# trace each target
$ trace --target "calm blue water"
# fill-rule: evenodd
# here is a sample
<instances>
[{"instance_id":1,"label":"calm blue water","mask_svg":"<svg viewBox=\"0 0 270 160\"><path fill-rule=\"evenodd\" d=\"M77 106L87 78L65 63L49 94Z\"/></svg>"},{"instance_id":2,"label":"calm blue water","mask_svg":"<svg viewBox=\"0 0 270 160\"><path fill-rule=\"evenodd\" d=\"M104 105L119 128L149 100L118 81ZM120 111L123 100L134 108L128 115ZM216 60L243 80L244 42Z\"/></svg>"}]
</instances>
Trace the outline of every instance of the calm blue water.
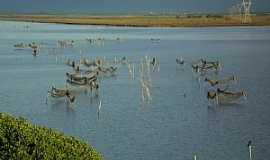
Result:
<instances>
[{"instance_id":1,"label":"calm blue water","mask_svg":"<svg viewBox=\"0 0 270 160\"><path fill-rule=\"evenodd\" d=\"M57 129L69 135L79 138L92 145L109 160L136 159L150 160L154 159L183 160L191 159L195 153L199 159L206 160L248 160L247 140L252 140L255 146L254 155L256 159L268 159L270 155L270 58L270 27L239 27L217 28L138 28L44 24L16 22L0 22L0 111L9 113L15 116L21 116L36 124ZM49 105L45 105L45 99L48 88L51 84L58 86L65 86L65 73L70 69L62 63L66 58L97 57L111 59L115 56L126 56L131 60L137 62L146 55L151 56L157 56L160 62L160 72L155 72L151 74L153 86L151 90L153 99L150 103L142 105L140 99L139 79L132 80L128 79L128 71L126 67L120 67L117 77L103 78L98 99L78 92L76 104L72 108L63 101L50 101ZM175 58L180 56L188 60L196 60L200 58L205 58L211 60L220 60L222 64L222 71L219 76L236 74L240 80L235 89L245 89L248 94L248 100L235 104L223 106L216 106L208 102L206 98L206 93L209 87L199 85L196 77L187 66L183 69L176 67ZM34 58L31 54L31 50L15 50L13 45L20 42L29 43L34 41L42 44L39 57ZM90 45L84 39L88 37L103 37L109 39L122 38L121 42L107 41L102 45ZM57 40L75 40L74 48L55 49ZM103 101L99 120L97 113L99 98ZM152 43L149 38L157 38L161 39L160 43ZM138 76L138 65L136 65L136 76ZM24 27L28 25L29 29Z\"/></svg>"}]
</instances>

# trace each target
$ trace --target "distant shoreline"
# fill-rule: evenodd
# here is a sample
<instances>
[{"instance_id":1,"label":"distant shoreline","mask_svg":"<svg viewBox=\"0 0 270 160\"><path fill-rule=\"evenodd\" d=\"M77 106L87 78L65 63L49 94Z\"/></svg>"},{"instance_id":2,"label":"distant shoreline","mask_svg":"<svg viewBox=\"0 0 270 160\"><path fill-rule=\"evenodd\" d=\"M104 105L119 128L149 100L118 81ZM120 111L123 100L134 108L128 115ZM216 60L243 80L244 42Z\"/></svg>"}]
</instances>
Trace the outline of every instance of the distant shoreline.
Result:
<instances>
[{"instance_id":1,"label":"distant shoreline","mask_svg":"<svg viewBox=\"0 0 270 160\"><path fill-rule=\"evenodd\" d=\"M218 27L241 26L270 26L270 15L266 15L254 16L251 17L252 21L249 23L242 23L239 16L193 16L189 17L189 16L184 17L178 16L71 16L49 15L0 15L0 20L9 21L22 21L26 22L49 23L67 24L80 25L93 25L116 26L141 27Z\"/></svg>"}]
</instances>

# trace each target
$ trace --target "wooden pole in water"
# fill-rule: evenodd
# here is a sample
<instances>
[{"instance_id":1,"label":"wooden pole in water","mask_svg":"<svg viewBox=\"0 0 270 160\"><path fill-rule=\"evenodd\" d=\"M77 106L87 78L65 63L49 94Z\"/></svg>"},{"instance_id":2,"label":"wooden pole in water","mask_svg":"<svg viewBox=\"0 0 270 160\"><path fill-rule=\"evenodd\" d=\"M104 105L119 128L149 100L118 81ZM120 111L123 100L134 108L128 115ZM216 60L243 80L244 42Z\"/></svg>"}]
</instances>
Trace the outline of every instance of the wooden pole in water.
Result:
<instances>
[{"instance_id":1,"label":"wooden pole in water","mask_svg":"<svg viewBox=\"0 0 270 160\"><path fill-rule=\"evenodd\" d=\"M250 160L252 160L252 146L250 144L249 149L249 154Z\"/></svg>"},{"instance_id":2,"label":"wooden pole in water","mask_svg":"<svg viewBox=\"0 0 270 160\"><path fill-rule=\"evenodd\" d=\"M252 141L250 140L248 141L249 155L249 159L252 160Z\"/></svg>"},{"instance_id":3,"label":"wooden pole in water","mask_svg":"<svg viewBox=\"0 0 270 160\"><path fill-rule=\"evenodd\" d=\"M132 68L132 77L134 80L135 76L135 68L133 63Z\"/></svg>"},{"instance_id":4,"label":"wooden pole in water","mask_svg":"<svg viewBox=\"0 0 270 160\"><path fill-rule=\"evenodd\" d=\"M132 78L132 74L131 65L129 62L128 66L129 78Z\"/></svg>"},{"instance_id":5,"label":"wooden pole in water","mask_svg":"<svg viewBox=\"0 0 270 160\"><path fill-rule=\"evenodd\" d=\"M117 64L117 60L115 55L114 58L114 63Z\"/></svg>"},{"instance_id":6,"label":"wooden pole in water","mask_svg":"<svg viewBox=\"0 0 270 160\"><path fill-rule=\"evenodd\" d=\"M102 101L100 99L98 109L98 120L100 116L101 105L102 107Z\"/></svg>"}]
</instances>

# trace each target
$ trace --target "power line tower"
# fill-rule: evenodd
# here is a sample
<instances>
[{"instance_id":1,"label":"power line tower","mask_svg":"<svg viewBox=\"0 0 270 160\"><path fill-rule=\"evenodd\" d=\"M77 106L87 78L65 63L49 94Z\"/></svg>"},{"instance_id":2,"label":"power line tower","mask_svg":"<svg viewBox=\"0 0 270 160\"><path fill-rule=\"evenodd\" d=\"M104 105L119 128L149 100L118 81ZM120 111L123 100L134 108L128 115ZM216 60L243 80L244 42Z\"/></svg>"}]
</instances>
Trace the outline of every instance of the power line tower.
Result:
<instances>
[{"instance_id":1,"label":"power line tower","mask_svg":"<svg viewBox=\"0 0 270 160\"><path fill-rule=\"evenodd\" d=\"M251 0L243 0L241 6L241 17L242 23L250 23L251 21L251 7L252 3Z\"/></svg>"}]
</instances>

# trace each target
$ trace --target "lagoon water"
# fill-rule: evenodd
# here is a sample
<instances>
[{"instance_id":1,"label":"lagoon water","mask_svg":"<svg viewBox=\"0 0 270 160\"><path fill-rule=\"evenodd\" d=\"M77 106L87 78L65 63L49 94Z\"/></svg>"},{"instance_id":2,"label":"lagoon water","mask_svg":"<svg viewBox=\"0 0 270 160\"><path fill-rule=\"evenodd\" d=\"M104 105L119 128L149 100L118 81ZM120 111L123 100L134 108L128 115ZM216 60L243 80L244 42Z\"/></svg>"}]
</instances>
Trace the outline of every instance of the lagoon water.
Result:
<instances>
[{"instance_id":1,"label":"lagoon water","mask_svg":"<svg viewBox=\"0 0 270 160\"><path fill-rule=\"evenodd\" d=\"M182 28L141 28L47 24L19 22L7 22L1 21L0 29L0 111L23 117L36 124L56 129L80 139L93 146L108 160L118 160L127 159L160 160L164 159L173 160L189 160L196 154L198 159L205 160L247 160L249 156L247 145L248 140L252 140L254 146L254 158L258 160L269 159L270 155L270 38L270 27ZM151 91L153 100L148 103L142 103L140 97L139 79L131 80L128 76L128 68L120 65L117 76L104 78L100 82L100 88L99 97L91 97L83 92L77 92L75 106L70 106L63 100L50 100L48 105L44 104L49 85L65 86L65 73L71 69L62 63L66 58L78 59L82 57L94 58L98 57L112 60L115 56L120 57L124 56L136 63L136 76L138 76L138 61L146 55L158 57L160 64L160 71L151 73L152 85ZM198 84L198 78L191 70L189 66L182 68L176 65L175 57L182 57L187 60L197 60L202 57L211 60L219 60L222 64L222 70L218 76L223 77L235 74L240 81L230 89L239 90L244 89L248 94L248 99L239 101L238 103L220 106L208 102L206 98L206 92L212 88L203 83ZM16 50L13 45L21 42L29 43L34 41L41 44L40 55L34 58L30 49ZM86 37L113 39L120 37L122 41L105 41L104 44L92 45L85 41ZM75 40L75 47L62 49L56 48L57 40ZM99 119L97 109L100 98L102 102ZM161 39L158 43L151 42L150 38Z\"/></svg>"}]
</instances>

